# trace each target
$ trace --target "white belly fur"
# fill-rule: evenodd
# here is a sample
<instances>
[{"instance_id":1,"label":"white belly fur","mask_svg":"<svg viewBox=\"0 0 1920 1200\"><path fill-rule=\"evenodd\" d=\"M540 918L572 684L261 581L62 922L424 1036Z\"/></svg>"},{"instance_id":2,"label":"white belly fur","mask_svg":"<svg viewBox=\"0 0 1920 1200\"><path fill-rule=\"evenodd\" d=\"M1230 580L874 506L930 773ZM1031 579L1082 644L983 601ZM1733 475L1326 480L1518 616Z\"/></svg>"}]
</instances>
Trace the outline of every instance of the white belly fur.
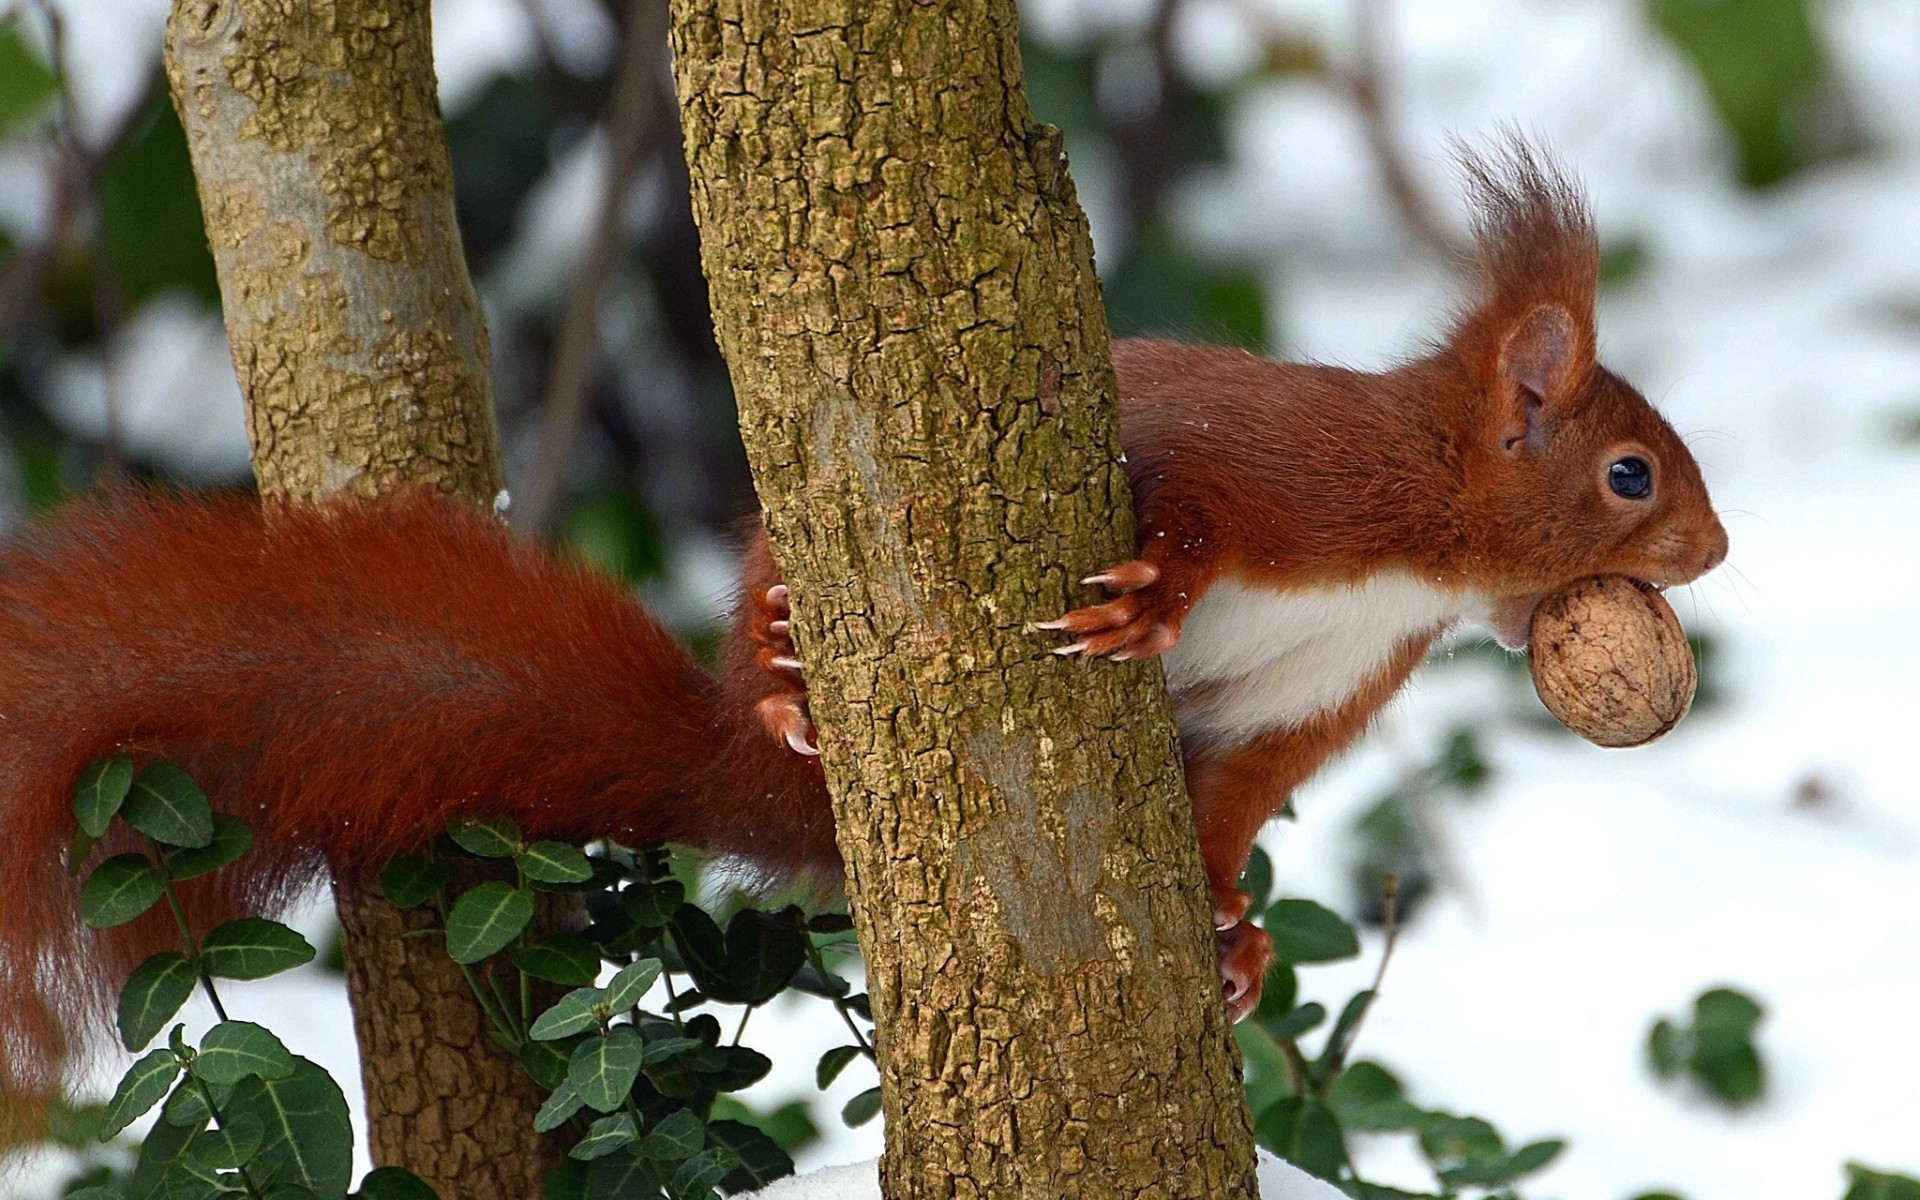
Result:
<instances>
[{"instance_id":1,"label":"white belly fur","mask_svg":"<svg viewBox=\"0 0 1920 1200\"><path fill-rule=\"evenodd\" d=\"M1296 728L1316 715L1339 707L1384 664L1405 638L1443 629L1484 608L1484 602L1470 592L1442 590L1403 573L1376 575L1359 584L1280 592L1230 577L1214 583L1190 612L1176 646L1164 657L1169 687L1178 708L1181 736L1188 745L1233 745L1275 728Z\"/></svg>"}]
</instances>

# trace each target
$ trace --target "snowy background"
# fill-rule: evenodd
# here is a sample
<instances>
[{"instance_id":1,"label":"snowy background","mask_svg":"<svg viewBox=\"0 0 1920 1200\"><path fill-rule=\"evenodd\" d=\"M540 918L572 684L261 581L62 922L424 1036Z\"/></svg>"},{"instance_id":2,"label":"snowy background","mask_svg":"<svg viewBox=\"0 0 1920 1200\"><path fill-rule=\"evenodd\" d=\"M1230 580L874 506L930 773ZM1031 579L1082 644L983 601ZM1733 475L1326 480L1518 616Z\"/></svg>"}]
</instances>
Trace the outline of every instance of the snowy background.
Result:
<instances>
[{"instance_id":1,"label":"snowy background","mask_svg":"<svg viewBox=\"0 0 1920 1200\"><path fill-rule=\"evenodd\" d=\"M1735 148L1693 68L1639 5L1612 0L1451 0L1401 4L1385 15L1392 62L1389 114L1418 185L1455 219L1444 140L1514 122L1549 139L1589 183L1605 240L1644 260L1601 304L1603 354L1691 436L1733 540L1729 565L1674 599L1684 621L1715 639L1721 702L1651 749L1603 752L1519 719L1485 724L1482 744L1497 773L1482 800L1435 810L1450 880L1404 933L1359 1051L1397 1070L1417 1100L1486 1116L1516 1141L1564 1135L1571 1147L1529 1193L1615 1200L1658 1188L1697 1198L1840 1196L1844 1160L1920 1174L1920 738L1920 11L1920 3L1834 0L1813 10L1847 109L1847 147L1760 191L1739 184ZM1166 208L1193 254L1246 265L1262 284L1266 340L1275 353L1366 366L1386 363L1437 331L1451 293L1447 263L1420 248L1386 194L1354 105L1315 78L1283 75L1234 90L1223 161L1181 178ZM216 318L194 303L154 301L131 313L106 357L83 349L46 365L47 409L70 437L97 436L104 423L103 362L112 361L127 445L175 474L215 482L245 475L240 409ZM1351 912L1352 819L1459 725L1514 706L1513 680L1477 654L1426 672L1362 749L1304 791L1299 822L1267 831L1281 889ZM1736 985L1765 1004L1766 1099L1735 1114L1651 1077L1643 1054L1648 1025L1714 984ZM1354 7L1343 0L1202 0L1184 5L1172 41L1194 78L1238 77L1275 27L1337 61L1354 51ZM80 115L104 129L139 92L165 17L162 0L63 0ZM485 290L497 313L539 302L571 269L594 142L557 158ZM500 73L531 69L537 45L518 0L443 0L435 6L444 101L452 117ZM277 983L234 987L234 1015L263 1015L292 1047L352 1080L356 1061L338 979L310 970ZM812 1095L812 1057L842 1039L831 1012L795 1003L754 1019L747 1041L777 1052L777 1073L748 1096L765 1105ZM663 594L683 611L721 604L728 586L710 534L667 526ZM1047 0L1028 8L1029 28L1059 46L1148 21L1148 0ZM0 147L0 227L21 243L32 238L46 199L34 149ZM877 1153L879 1129L841 1130L835 1113L872 1079L856 1066L816 1108L825 1138L800 1155L803 1169ZM1106 263L1124 246L1117 166L1069 140ZM545 4L554 44L591 72L608 41L592 6ZM1306 971L1303 994L1334 1006L1372 979L1378 936L1358 962ZM1404 1145L1362 1143L1361 1168L1382 1182L1431 1187Z\"/></svg>"}]
</instances>

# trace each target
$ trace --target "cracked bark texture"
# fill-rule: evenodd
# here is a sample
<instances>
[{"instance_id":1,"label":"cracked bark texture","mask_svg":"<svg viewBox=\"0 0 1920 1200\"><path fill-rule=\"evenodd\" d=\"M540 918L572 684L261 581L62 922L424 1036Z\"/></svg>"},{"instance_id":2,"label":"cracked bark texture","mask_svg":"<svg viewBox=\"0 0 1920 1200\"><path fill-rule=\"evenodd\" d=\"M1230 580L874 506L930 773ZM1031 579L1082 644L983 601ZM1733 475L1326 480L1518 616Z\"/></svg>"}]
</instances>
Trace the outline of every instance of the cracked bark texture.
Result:
<instances>
[{"instance_id":1,"label":"cracked bark texture","mask_svg":"<svg viewBox=\"0 0 1920 1200\"><path fill-rule=\"evenodd\" d=\"M924 4L901 0L675 0L672 47L712 305L775 551L789 584L879 1029L887 1140L882 1180L888 1197L1233 1197L1253 1194L1251 1133L1222 1010L1200 869L1158 665L1067 664L1030 625L1088 599L1076 578L1131 555L1129 496L1117 449L1108 338L1088 237L1054 130L1036 124L1025 100L1012 3Z\"/></svg>"},{"instance_id":2,"label":"cracked bark texture","mask_svg":"<svg viewBox=\"0 0 1920 1200\"><path fill-rule=\"evenodd\" d=\"M451 178L432 69L429 0L175 0L167 32L167 71L189 144L216 264L233 358L247 406L254 467L262 493L311 501L344 491L365 496L421 484L488 504L504 483L491 407L488 342L454 222ZM411 1169L446 1197L517 1200L538 1194L540 1174L557 1159L557 1146L532 1131L541 1095L513 1058L488 1039L484 1017L438 938L401 939L427 918L386 905L371 880L335 880L374 1162Z\"/></svg>"}]
</instances>

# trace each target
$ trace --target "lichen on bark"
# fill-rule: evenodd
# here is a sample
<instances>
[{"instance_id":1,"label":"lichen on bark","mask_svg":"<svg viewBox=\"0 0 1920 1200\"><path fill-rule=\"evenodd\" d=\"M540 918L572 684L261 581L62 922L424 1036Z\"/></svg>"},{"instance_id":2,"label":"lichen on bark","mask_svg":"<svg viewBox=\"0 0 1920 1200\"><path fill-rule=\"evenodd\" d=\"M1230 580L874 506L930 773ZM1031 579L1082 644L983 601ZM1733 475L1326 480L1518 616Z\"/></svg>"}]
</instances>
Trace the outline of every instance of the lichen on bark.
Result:
<instances>
[{"instance_id":1,"label":"lichen on bark","mask_svg":"<svg viewBox=\"0 0 1920 1200\"><path fill-rule=\"evenodd\" d=\"M879 1028L888 1140L882 1175L889 1197L1227 1197L1251 1194L1252 1144L1214 971L1199 864L1157 665L1068 665L1031 625L1087 598L1077 578L1131 553L1127 485L1119 459L1107 338L1088 237L1055 132L1035 123L1025 99L1011 2L925 6L908 0L676 0L672 42L706 272L769 530L791 593Z\"/></svg>"}]
</instances>

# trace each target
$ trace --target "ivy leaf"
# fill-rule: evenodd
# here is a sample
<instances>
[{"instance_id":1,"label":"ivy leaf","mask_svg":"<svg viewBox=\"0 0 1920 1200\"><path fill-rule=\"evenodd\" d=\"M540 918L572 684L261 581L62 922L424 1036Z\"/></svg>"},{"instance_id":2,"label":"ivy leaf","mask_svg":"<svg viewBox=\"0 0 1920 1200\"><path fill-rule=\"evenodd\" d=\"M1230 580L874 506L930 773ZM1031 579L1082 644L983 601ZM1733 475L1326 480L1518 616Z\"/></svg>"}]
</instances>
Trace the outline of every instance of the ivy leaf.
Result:
<instances>
[{"instance_id":1,"label":"ivy leaf","mask_svg":"<svg viewBox=\"0 0 1920 1200\"><path fill-rule=\"evenodd\" d=\"M437 1192L412 1172L396 1167L380 1167L369 1172L362 1180L359 1190L353 1194L361 1200L438 1200Z\"/></svg>"},{"instance_id":2,"label":"ivy leaf","mask_svg":"<svg viewBox=\"0 0 1920 1200\"><path fill-rule=\"evenodd\" d=\"M530 894L500 880L481 884L462 895L454 904L447 918L446 939L448 952L457 963L470 964L478 962L503 949L526 929L534 916L534 903Z\"/></svg>"},{"instance_id":3,"label":"ivy leaf","mask_svg":"<svg viewBox=\"0 0 1920 1200\"><path fill-rule=\"evenodd\" d=\"M93 928L104 929L124 924L143 914L164 895L165 879L143 854L122 854L110 858L98 865L83 886L80 901L82 919Z\"/></svg>"},{"instance_id":4,"label":"ivy leaf","mask_svg":"<svg viewBox=\"0 0 1920 1200\"><path fill-rule=\"evenodd\" d=\"M113 817L119 812L133 782L134 770L132 760L124 754L99 760L90 765L75 784L73 792L73 808L81 830L95 840L105 835Z\"/></svg>"},{"instance_id":5,"label":"ivy leaf","mask_svg":"<svg viewBox=\"0 0 1920 1200\"><path fill-rule=\"evenodd\" d=\"M1324 1006L1316 1002L1307 1002L1283 1016L1269 1021L1261 1021L1261 1027L1277 1040L1294 1040L1316 1028L1326 1019L1327 1011Z\"/></svg>"},{"instance_id":6,"label":"ivy leaf","mask_svg":"<svg viewBox=\"0 0 1920 1200\"><path fill-rule=\"evenodd\" d=\"M866 1123L879 1113L881 1106L881 1089L876 1086L860 1093L847 1102L842 1111L842 1119L848 1127L858 1127Z\"/></svg>"},{"instance_id":7,"label":"ivy leaf","mask_svg":"<svg viewBox=\"0 0 1920 1200\"><path fill-rule=\"evenodd\" d=\"M505 817L492 819L463 821L449 827L448 834L455 843L468 852L482 858L511 858L518 851L521 841L520 833L515 823Z\"/></svg>"},{"instance_id":8,"label":"ivy leaf","mask_svg":"<svg viewBox=\"0 0 1920 1200\"><path fill-rule=\"evenodd\" d=\"M602 1035L588 1039L576 1047L571 1057L567 1078L588 1106L602 1113L611 1112L622 1104L638 1076L642 1063L643 1044L640 1038L629 1026L619 1026Z\"/></svg>"},{"instance_id":9,"label":"ivy leaf","mask_svg":"<svg viewBox=\"0 0 1920 1200\"><path fill-rule=\"evenodd\" d=\"M518 1054L523 1067L534 1081L548 1091L559 1087L565 1079L573 1044L570 1040L550 1041L537 1041L529 1039L520 1044Z\"/></svg>"},{"instance_id":10,"label":"ivy leaf","mask_svg":"<svg viewBox=\"0 0 1920 1200\"><path fill-rule=\"evenodd\" d=\"M652 1161L668 1163L686 1160L696 1154L705 1143L705 1125L695 1113L686 1109L679 1109L660 1120L648 1133L637 1149L639 1154Z\"/></svg>"},{"instance_id":11,"label":"ivy leaf","mask_svg":"<svg viewBox=\"0 0 1920 1200\"><path fill-rule=\"evenodd\" d=\"M678 1200L699 1200L710 1195L713 1189L734 1165L731 1156L723 1149L714 1148L704 1151L688 1159L678 1168L669 1182L669 1187Z\"/></svg>"},{"instance_id":12,"label":"ivy leaf","mask_svg":"<svg viewBox=\"0 0 1920 1200\"><path fill-rule=\"evenodd\" d=\"M205 794L186 772L170 763L156 762L144 769L134 781L121 807L120 816L138 830L166 845L187 848L202 848L210 845L213 838L213 815Z\"/></svg>"},{"instance_id":13,"label":"ivy leaf","mask_svg":"<svg viewBox=\"0 0 1920 1200\"><path fill-rule=\"evenodd\" d=\"M536 1113L534 1127L536 1132L545 1133L562 1126L584 1105L584 1101L570 1082L563 1079Z\"/></svg>"},{"instance_id":14,"label":"ivy leaf","mask_svg":"<svg viewBox=\"0 0 1920 1200\"><path fill-rule=\"evenodd\" d=\"M589 1200L590 1164L572 1159L563 1159L543 1175L541 1193L542 1200Z\"/></svg>"},{"instance_id":15,"label":"ivy leaf","mask_svg":"<svg viewBox=\"0 0 1920 1200\"><path fill-rule=\"evenodd\" d=\"M229 1020L215 1025L205 1036L192 1068L194 1076L210 1084L236 1084L245 1077L256 1076L270 1080L287 1078L294 1072L295 1060L276 1036L263 1027L252 1022Z\"/></svg>"},{"instance_id":16,"label":"ivy leaf","mask_svg":"<svg viewBox=\"0 0 1920 1200\"><path fill-rule=\"evenodd\" d=\"M220 1127L203 1131L195 1136L189 1146L189 1151L201 1164L216 1169L232 1169L241 1167L252 1161L264 1139L264 1126L259 1117L251 1113L244 1113L227 1119Z\"/></svg>"},{"instance_id":17,"label":"ivy leaf","mask_svg":"<svg viewBox=\"0 0 1920 1200\"><path fill-rule=\"evenodd\" d=\"M315 958L315 949L301 934L278 922L257 918L243 918L224 923L210 932L202 942L202 965L209 974L222 978L249 980L264 978L305 964Z\"/></svg>"},{"instance_id":18,"label":"ivy leaf","mask_svg":"<svg viewBox=\"0 0 1920 1200\"><path fill-rule=\"evenodd\" d=\"M1266 910L1263 920L1264 928L1273 940L1277 960L1297 965L1332 962L1358 956L1360 948L1357 937L1352 928L1334 912L1310 900L1294 898L1277 901Z\"/></svg>"},{"instance_id":19,"label":"ivy leaf","mask_svg":"<svg viewBox=\"0 0 1920 1200\"><path fill-rule=\"evenodd\" d=\"M282 1189L299 1188L317 1197L343 1197L351 1181L353 1138L345 1097L331 1075L310 1060L296 1057L288 1076L270 1080L251 1074L236 1084L222 1112L230 1120L249 1113L261 1119L267 1132L255 1161L263 1176L275 1180L269 1199L278 1200Z\"/></svg>"},{"instance_id":20,"label":"ivy leaf","mask_svg":"<svg viewBox=\"0 0 1920 1200\"><path fill-rule=\"evenodd\" d=\"M244 821L226 814L212 814L213 834L208 846L175 850L167 856L167 872L175 881L191 879L211 872L238 859L252 847L255 835Z\"/></svg>"},{"instance_id":21,"label":"ivy leaf","mask_svg":"<svg viewBox=\"0 0 1920 1200\"><path fill-rule=\"evenodd\" d=\"M607 1011L606 993L602 988L582 987L568 993L536 1019L529 1030L529 1038L539 1041L550 1041L580 1033L592 1028L602 1020L602 1013Z\"/></svg>"},{"instance_id":22,"label":"ivy leaf","mask_svg":"<svg viewBox=\"0 0 1920 1200\"><path fill-rule=\"evenodd\" d=\"M1298 1097L1289 1097L1278 1102L1261 1114L1255 1123L1258 1140L1278 1155L1311 1174L1334 1183L1347 1156L1339 1123L1332 1112L1314 1100Z\"/></svg>"},{"instance_id":23,"label":"ivy leaf","mask_svg":"<svg viewBox=\"0 0 1920 1200\"><path fill-rule=\"evenodd\" d=\"M120 993L117 1015L117 1023L123 1044L129 1051L138 1051L160 1033L190 996L198 980L198 973L192 963L177 951L166 951L151 956L135 968Z\"/></svg>"},{"instance_id":24,"label":"ivy leaf","mask_svg":"<svg viewBox=\"0 0 1920 1200\"><path fill-rule=\"evenodd\" d=\"M822 1055L818 1062L816 1070L816 1082L819 1090L825 1091L838 1077L848 1064L861 1055L861 1048L856 1045L845 1045L830 1049Z\"/></svg>"},{"instance_id":25,"label":"ivy leaf","mask_svg":"<svg viewBox=\"0 0 1920 1200\"><path fill-rule=\"evenodd\" d=\"M662 963L659 959L648 958L637 961L621 969L608 984L606 991L606 1004L611 1009L617 1011L636 1007L658 979L662 971Z\"/></svg>"},{"instance_id":26,"label":"ivy leaf","mask_svg":"<svg viewBox=\"0 0 1920 1200\"><path fill-rule=\"evenodd\" d=\"M1903 1175L1875 1170L1857 1162L1845 1163L1849 1188L1843 1200L1920 1200L1920 1180Z\"/></svg>"},{"instance_id":27,"label":"ivy leaf","mask_svg":"<svg viewBox=\"0 0 1920 1200\"><path fill-rule=\"evenodd\" d=\"M379 886L383 896L390 904L402 909L415 907L434 897L446 883L451 873L447 863L419 854L404 854L392 859L380 873Z\"/></svg>"},{"instance_id":28,"label":"ivy leaf","mask_svg":"<svg viewBox=\"0 0 1920 1200\"><path fill-rule=\"evenodd\" d=\"M540 979L565 986L578 987L591 985L598 976L602 959L594 944L578 934L554 933L542 935L529 945L515 952L514 963L521 971Z\"/></svg>"},{"instance_id":29,"label":"ivy leaf","mask_svg":"<svg viewBox=\"0 0 1920 1200\"><path fill-rule=\"evenodd\" d=\"M101 1137L103 1141L112 1139L166 1096L180 1072L180 1063L171 1051L163 1048L155 1050L135 1061L121 1079L102 1116Z\"/></svg>"},{"instance_id":30,"label":"ivy leaf","mask_svg":"<svg viewBox=\"0 0 1920 1200\"><path fill-rule=\"evenodd\" d=\"M739 912L729 921L726 932L727 973L732 995L726 998L749 1004L764 1003L784 989L805 962L807 941L803 923L796 908L773 915L749 909Z\"/></svg>"},{"instance_id":31,"label":"ivy leaf","mask_svg":"<svg viewBox=\"0 0 1920 1200\"><path fill-rule=\"evenodd\" d=\"M615 1151L590 1163L584 1193L588 1200L623 1200L627 1197L659 1196L659 1186L653 1165L632 1148Z\"/></svg>"},{"instance_id":32,"label":"ivy leaf","mask_svg":"<svg viewBox=\"0 0 1920 1200\"><path fill-rule=\"evenodd\" d=\"M584 1161L590 1161L639 1142L639 1137L632 1116L625 1112L596 1119L582 1138L568 1153L570 1157Z\"/></svg>"},{"instance_id":33,"label":"ivy leaf","mask_svg":"<svg viewBox=\"0 0 1920 1200\"><path fill-rule=\"evenodd\" d=\"M77 877L98 840L83 829L76 829L68 847L65 860L68 877Z\"/></svg>"},{"instance_id":34,"label":"ivy leaf","mask_svg":"<svg viewBox=\"0 0 1920 1200\"><path fill-rule=\"evenodd\" d=\"M730 1193L760 1188L793 1173L794 1165L790 1156L764 1131L742 1122L730 1120L714 1120L706 1125L708 1141L727 1150L737 1162L721 1185Z\"/></svg>"},{"instance_id":35,"label":"ivy leaf","mask_svg":"<svg viewBox=\"0 0 1920 1200\"><path fill-rule=\"evenodd\" d=\"M541 841L532 844L517 856L518 868L530 879L547 884L570 884L584 882L592 878L593 869L585 854L575 847L556 841Z\"/></svg>"}]
</instances>

